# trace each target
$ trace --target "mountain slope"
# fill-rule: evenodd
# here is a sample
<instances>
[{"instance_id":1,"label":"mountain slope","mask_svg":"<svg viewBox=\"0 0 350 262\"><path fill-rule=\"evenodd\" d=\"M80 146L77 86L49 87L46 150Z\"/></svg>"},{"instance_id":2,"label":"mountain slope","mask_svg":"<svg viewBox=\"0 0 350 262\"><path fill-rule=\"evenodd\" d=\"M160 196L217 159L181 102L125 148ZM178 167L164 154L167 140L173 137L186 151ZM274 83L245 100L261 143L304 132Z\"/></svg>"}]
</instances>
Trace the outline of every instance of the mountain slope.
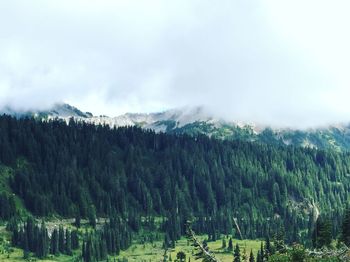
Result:
<instances>
[{"instance_id":1,"label":"mountain slope","mask_svg":"<svg viewBox=\"0 0 350 262\"><path fill-rule=\"evenodd\" d=\"M183 109L175 109L157 113L143 114L127 113L116 117L100 116L95 116L90 113L85 113L74 107L67 104L57 104L50 109L42 111L34 111L20 112L7 108L0 111L0 112L16 116L32 116L44 119L62 119L68 122L70 118L74 118L75 120L95 124L109 125L110 127L131 126L137 126L146 129L151 129L160 132L195 135L201 134L220 139L227 139L232 140L239 139L247 141L255 141L264 143L328 149L339 151L346 151L350 150L350 125L345 125L329 126L324 128L320 128L304 130L290 129L276 129L231 121L227 121L213 116L204 109L200 107Z\"/></svg>"},{"instance_id":2,"label":"mountain slope","mask_svg":"<svg viewBox=\"0 0 350 262\"><path fill-rule=\"evenodd\" d=\"M233 228L231 217L237 217L244 235L250 238L263 237L270 230L274 232L285 225L286 235L293 241L311 225L312 215L315 209L332 217L336 221L340 220L344 203L350 200L349 189L350 154L254 143L242 141L223 141L200 136L195 139L185 135L160 134L134 127L113 129L107 127L71 122L67 125L64 121L39 122L34 119L18 119L6 116L0 116L0 163L14 170L14 174L9 183L12 191L21 198L27 209L37 216L59 215L70 218L78 213L83 217L87 217L95 210L98 216L104 217L111 213L115 213L127 219L136 231L142 217L156 216L167 217L164 228L174 240L184 233L183 222L192 217L198 218L195 224L196 231L215 235L218 232L228 234ZM23 159L29 164L18 167L18 159Z\"/></svg>"},{"instance_id":3,"label":"mountain slope","mask_svg":"<svg viewBox=\"0 0 350 262\"><path fill-rule=\"evenodd\" d=\"M67 118L68 119L72 117L75 118L87 118L92 117L92 114L87 112L85 113L74 107L68 104L59 103L54 105L50 108L45 110L20 110L14 109L8 106L6 106L2 108L0 108L0 114L5 114L14 116L19 117L34 117L46 119L49 118L58 118L63 119Z\"/></svg>"}]
</instances>

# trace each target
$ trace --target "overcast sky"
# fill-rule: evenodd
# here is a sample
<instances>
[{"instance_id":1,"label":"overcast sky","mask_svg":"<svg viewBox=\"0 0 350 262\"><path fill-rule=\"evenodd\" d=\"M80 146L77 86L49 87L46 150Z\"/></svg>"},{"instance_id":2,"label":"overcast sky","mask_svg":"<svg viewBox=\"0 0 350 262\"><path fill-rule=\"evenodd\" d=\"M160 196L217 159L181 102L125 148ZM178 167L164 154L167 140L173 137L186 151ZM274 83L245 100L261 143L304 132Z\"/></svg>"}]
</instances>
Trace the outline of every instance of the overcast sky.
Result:
<instances>
[{"instance_id":1,"label":"overcast sky","mask_svg":"<svg viewBox=\"0 0 350 262\"><path fill-rule=\"evenodd\" d=\"M18 108L45 108L53 103L63 101L95 114L117 115L126 112L154 112L176 107L203 105L218 115L234 120L285 126L306 127L338 122L350 122L350 33L350 1L292 0L228 1L184 0L169 1L153 0L104 0L58 0L0 0L0 106L5 104Z\"/></svg>"}]
</instances>

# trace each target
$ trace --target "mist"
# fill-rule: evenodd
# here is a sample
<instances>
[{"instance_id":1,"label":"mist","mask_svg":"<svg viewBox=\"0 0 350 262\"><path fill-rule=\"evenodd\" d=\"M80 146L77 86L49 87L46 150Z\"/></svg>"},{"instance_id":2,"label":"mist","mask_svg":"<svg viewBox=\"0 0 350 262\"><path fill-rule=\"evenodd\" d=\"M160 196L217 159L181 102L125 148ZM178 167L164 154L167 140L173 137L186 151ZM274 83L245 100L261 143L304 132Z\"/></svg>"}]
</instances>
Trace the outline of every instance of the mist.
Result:
<instances>
[{"instance_id":1,"label":"mist","mask_svg":"<svg viewBox=\"0 0 350 262\"><path fill-rule=\"evenodd\" d=\"M0 2L0 106L10 106L16 109L45 109L58 102L67 102L85 111L113 116L128 112L153 112L185 106L203 106L216 115L229 120L249 122L275 126L304 128L342 122L350 122L350 107L347 102L350 95L350 37L348 33L350 3L346 1L219 1L162 1L158 0L140 1L133 0L125 1L70 1L66 0L54 1L37 0L33 1L6 0Z\"/></svg>"}]
</instances>

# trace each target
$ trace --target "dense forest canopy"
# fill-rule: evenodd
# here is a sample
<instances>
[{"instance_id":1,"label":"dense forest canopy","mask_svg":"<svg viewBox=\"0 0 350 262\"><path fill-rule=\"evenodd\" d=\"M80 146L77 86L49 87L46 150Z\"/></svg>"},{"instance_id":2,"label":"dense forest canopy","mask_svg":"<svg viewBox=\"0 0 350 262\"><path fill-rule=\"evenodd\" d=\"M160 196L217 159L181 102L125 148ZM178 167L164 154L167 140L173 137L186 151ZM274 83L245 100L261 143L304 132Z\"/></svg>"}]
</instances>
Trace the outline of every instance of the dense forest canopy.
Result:
<instances>
[{"instance_id":1,"label":"dense forest canopy","mask_svg":"<svg viewBox=\"0 0 350 262\"><path fill-rule=\"evenodd\" d=\"M83 216L88 217L92 212L101 217L116 214L126 219L134 230L138 230L138 224L142 217L163 217L164 227L170 238L175 239L184 233L184 222L190 218L195 220L194 227L197 232L207 233L214 238L217 233L230 233L234 227L232 217L236 217L244 237L249 238L264 237L283 227L288 241L303 240L313 227L319 212L333 219L333 234L340 228L343 204L349 200L350 184L350 154L289 146L271 145L240 141L221 141L202 136L192 137L185 135L157 134L150 130L145 130L135 127L110 128L106 126L78 123L72 120L68 123L61 121L40 121L30 118L17 119L6 115L0 117L0 165L12 168L14 173L9 179L11 190L22 199L27 209L35 215L40 216L59 215L63 217ZM11 197L3 195L0 200L12 202Z\"/></svg>"}]
</instances>

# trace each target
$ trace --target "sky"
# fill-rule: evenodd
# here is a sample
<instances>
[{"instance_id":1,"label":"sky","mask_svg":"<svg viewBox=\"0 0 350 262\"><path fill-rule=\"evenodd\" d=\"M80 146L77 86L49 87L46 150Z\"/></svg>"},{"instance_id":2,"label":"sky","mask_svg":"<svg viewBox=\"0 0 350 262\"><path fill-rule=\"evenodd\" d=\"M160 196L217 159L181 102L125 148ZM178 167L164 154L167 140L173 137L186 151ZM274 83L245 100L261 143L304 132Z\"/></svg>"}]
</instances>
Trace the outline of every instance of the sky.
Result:
<instances>
[{"instance_id":1,"label":"sky","mask_svg":"<svg viewBox=\"0 0 350 262\"><path fill-rule=\"evenodd\" d=\"M196 0L146 0L0 0L0 107L7 105L17 109L44 109L58 102L67 102L85 111L113 116L128 112L153 112L187 106L203 106L216 115L230 120L261 123L275 126L310 127L342 122L350 122L350 66L349 1L295 0L224 0L218 1Z\"/></svg>"}]
</instances>

